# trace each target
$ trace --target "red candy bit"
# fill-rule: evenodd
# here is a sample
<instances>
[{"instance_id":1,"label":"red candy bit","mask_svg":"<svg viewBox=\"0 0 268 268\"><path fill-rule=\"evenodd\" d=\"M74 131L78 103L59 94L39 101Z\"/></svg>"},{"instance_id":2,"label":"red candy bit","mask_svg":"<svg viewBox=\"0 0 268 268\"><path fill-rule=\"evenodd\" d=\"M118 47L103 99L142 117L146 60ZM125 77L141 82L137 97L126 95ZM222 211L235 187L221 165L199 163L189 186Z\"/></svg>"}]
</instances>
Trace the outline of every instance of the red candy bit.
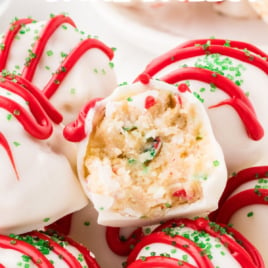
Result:
<instances>
[{"instance_id":1,"label":"red candy bit","mask_svg":"<svg viewBox=\"0 0 268 268\"><path fill-rule=\"evenodd\" d=\"M138 80L142 83L146 85L147 84L149 84L151 78L149 74L145 73L143 73L139 76Z\"/></svg>"},{"instance_id":2,"label":"red candy bit","mask_svg":"<svg viewBox=\"0 0 268 268\"><path fill-rule=\"evenodd\" d=\"M186 83L182 83L178 85L178 88L179 92L183 92L181 93L187 92L185 91L191 92L191 91L187 84Z\"/></svg>"},{"instance_id":3,"label":"red candy bit","mask_svg":"<svg viewBox=\"0 0 268 268\"><path fill-rule=\"evenodd\" d=\"M181 189L179 190L174 192L173 195L173 196L178 197L186 198L187 197L187 193L186 193L185 189Z\"/></svg>"},{"instance_id":4,"label":"red candy bit","mask_svg":"<svg viewBox=\"0 0 268 268\"><path fill-rule=\"evenodd\" d=\"M152 96L147 96L145 100L145 108L148 109L155 105L156 103L156 101L154 97Z\"/></svg>"}]
</instances>

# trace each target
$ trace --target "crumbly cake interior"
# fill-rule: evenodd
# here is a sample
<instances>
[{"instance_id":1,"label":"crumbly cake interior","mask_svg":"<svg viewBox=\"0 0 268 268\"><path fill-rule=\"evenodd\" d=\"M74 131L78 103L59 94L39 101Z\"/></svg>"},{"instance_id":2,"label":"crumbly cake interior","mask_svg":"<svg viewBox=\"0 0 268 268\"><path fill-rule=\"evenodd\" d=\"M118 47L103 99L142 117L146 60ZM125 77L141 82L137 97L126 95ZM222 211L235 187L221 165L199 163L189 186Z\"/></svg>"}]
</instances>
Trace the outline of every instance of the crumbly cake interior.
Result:
<instances>
[{"instance_id":1,"label":"crumbly cake interior","mask_svg":"<svg viewBox=\"0 0 268 268\"><path fill-rule=\"evenodd\" d=\"M201 117L198 112L197 104L185 100L183 96L179 96L168 91L153 89L154 94L152 105L148 107L133 104L137 95L113 101L112 105L107 113L107 105L103 116L95 126L89 140L84 161L84 166L87 179L87 186L92 193L108 196L114 199L111 209L123 215L146 217L152 217L162 215L166 209L177 207L183 204L195 202L202 198L202 181L207 180L211 169L216 163L210 153L210 139ZM142 101L148 100L148 94Z\"/></svg>"}]
</instances>

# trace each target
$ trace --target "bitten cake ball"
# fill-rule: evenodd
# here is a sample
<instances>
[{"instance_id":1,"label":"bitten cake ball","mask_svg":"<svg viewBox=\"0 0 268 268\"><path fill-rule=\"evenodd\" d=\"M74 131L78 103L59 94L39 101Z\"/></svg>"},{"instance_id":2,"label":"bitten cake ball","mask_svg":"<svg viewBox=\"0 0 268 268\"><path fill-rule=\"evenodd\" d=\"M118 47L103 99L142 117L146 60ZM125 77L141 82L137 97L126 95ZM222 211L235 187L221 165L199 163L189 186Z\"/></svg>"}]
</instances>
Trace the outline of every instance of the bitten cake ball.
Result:
<instances>
[{"instance_id":1,"label":"bitten cake ball","mask_svg":"<svg viewBox=\"0 0 268 268\"><path fill-rule=\"evenodd\" d=\"M19 77L0 77L0 155L0 233L4 234L25 232L48 225L66 215L82 208L87 205L88 201L84 194L76 175L66 157L52 145L49 139L61 139L56 132L52 132L55 125L61 123L62 117L37 88L27 81Z\"/></svg>"},{"instance_id":2,"label":"bitten cake ball","mask_svg":"<svg viewBox=\"0 0 268 268\"><path fill-rule=\"evenodd\" d=\"M187 84L191 92L205 106L210 119L215 136L223 150L227 167L230 174L234 172L253 165L257 163L267 163L268 155L266 148L268 144L268 121L267 114L268 112L266 100L268 96L267 86L268 82L268 67L267 54L256 47L250 44L242 42L216 39L205 39L201 40L192 40L182 44L158 57L151 61L143 71L155 78L174 84Z\"/></svg>"},{"instance_id":3,"label":"bitten cake ball","mask_svg":"<svg viewBox=\"0 0 268 268\"><path fill-rule=\"evenodd\" d=\"M82 268L97 268L101 267L97 263L93 255L87 248L68 237L65 237L53 231L50 230L45 232L40 232L34 231L30 233L22 235L17 235L11 234L8 236L0 235L0 268L23 267L30 267L54 268L52 267L61 268L69 267Z\"/></svg>"},{"instance_id":4,"label":"bitten cake ball","mask_svg":"<svg viewBox=\"0 0 268 268\"><path fill-rule=\"evenodd\" d=\"M229 228L224 225L219 225L202 218L195 219L197 220L183 219L172 220L159 226L150 234L144 237L133 249L128 258L126 267L133 268L175 267L194 268L222 268L226 267L239 268L245 268L249 267L256 268L265 268L264 263L259 253L249 241L233 228Z\"/></svg>"},{"instance_id":5,"label":"bitten cake ball","mask_svg":"<svg viewBox=\"0 0 268 268\"><path fill-rule=\"evenodd\" d=\"M111 96L95 104L94 108L90 109L85 120L85 126L87 137L80 145L80 150L78 158L78 172L85 191L99 213L98 221L100 224L113 226L142 225L179 215L191 216L207 213L216 206L226 182L226 168L222 152L214 137L207 115L202 105L188 91L180 92L176 87L162 82L150 80L147 76L142 76L141 81L131 85L126 85L118 87Z\"/></svg>"},{"instance_id":6,"label":"bitten cake ball","mask_svg":"<svg viewBox=\"0 0 268 268\"><path fill-rule=\"evenodd\" d=\"M11 23L8 29L0 38L0 71L19 75L31 82L40 89L56 108L62 113L65 123L72 121L79 111L82 105L92 98L99 97L104 97L110 94L116 85L116 81L112 62L113 54L113 50L102 42L98 40L96 36L91 36L77 28L73 20L69 17L65 15L51 15L49 21L42 21L38 22L30 18L22 19L15 18Z\"/></svg>"},{"instance_id":7,"label":"bitten cake ball","mask_svg":"<svg viewBox=\"0 0 268 268\"><path fill-rule=\"evenodd\" d=\"M210 218L220 223L230 224L250 240L261 253L267 266L268 264L267 243L268 239L268 235L266 231L268 221L267 217L268 207L268 166L258 166L245 169L235 174L229 179L225 190L220 201L218 210L210 215Z\"/></svg>"}]
</instances>

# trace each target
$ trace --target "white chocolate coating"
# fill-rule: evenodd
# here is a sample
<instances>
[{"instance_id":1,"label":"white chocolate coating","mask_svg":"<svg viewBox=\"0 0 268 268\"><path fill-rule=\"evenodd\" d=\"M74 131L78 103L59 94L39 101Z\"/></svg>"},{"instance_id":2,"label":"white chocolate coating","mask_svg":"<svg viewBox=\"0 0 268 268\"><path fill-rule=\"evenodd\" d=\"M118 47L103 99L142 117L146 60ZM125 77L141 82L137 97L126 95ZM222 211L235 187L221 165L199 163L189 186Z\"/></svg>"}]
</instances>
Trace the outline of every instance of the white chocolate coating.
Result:
<instances>
[{"instance_id":1,"label":"white chocolate coating","mask_svg":"<svg viewBox=\"0 0 268 268\"><path fill-rule=\"evenodd\" d=\"M116 85L115 73L108 57L104 52L96 48L92 48L85 52L82 56L76 63L59 86L55 94L51 95L51 102L63 115L64 119L63 123L68 123L74 120L83 105L92 98L100 97L104 97L110 94ZM49 39L45 46L44 51L38 64L32 80L32 83L42 90L52 77L52 74L56 72L64 59L81 41L87 39L88 35L69 24L65 23L58 27ZM37 22L24 25L12 43L9 54L6 69L13 73L21 74L24 68L25 60L28 56L33 44L37 42L36 38L41 35L43 29L47 22Z\"/></svg>"},{"instance_id":2,"label":"white chocolate coating","mask_svg":"<svg viewBox=\"0 0 268 268\"><path fill-rule=\"evenodd\" d=\"M1 216L0 227L0 232L3 234L27 232L37 228L41 228L68 214L80 209L86 205L87 201L85 197L74 172L66 157L61 153L55 151L48 140L41 141L30 136L23 128L16 118L6 110L1 109L0 114L1 132L7 141L14 159L14 164L18 173L18 178L17 178L9 157L3 146L0 147L0 167L1 171L0 180L0 212ZM15 99L26 109L30 111L24 100L12 93L9 98ZM3 94L7 93L5 89L0 88L0 92ZM51 139L54 139L52 134Z\"/></svg>"},{"instance_id":3,"label":"white chocolate coating","mask_svg":"<svg viewBox=\"0 0 268 268\"><path fill-rule=\"evenodd\" d=\"M165 219L177 216L193 216L205 214L212 210L216 205L226 182L226 170L223 156L221 150L214 137L204 108L192 95L187 92L180 94L175 87L162 82L150 80L149 86L139 83L128 86L122 86L116 89L112 95L96 104L95 108L90 110L86 119L86 126L87 138L81 143L78 158L78 173L85 191L99 214L98 223L111 226L123 226L146 225ZM194 147L196 151L189 151L189 157L175 164L188 170L184 175L189 180L181 186L172 190L174 192L182 187L190 197L200 191L201 195L196 200L188 201L179 205L174 203L174 207L164 206L171 201L167 198L169 191L165 185L172 176L172 163L169 159L165 165L164 173L153 169L154 164L157 163L157 155L148 166L148 174L137 173L144 181L148 180L143 189L135 191L133 197L135 206L130 205L128 198L128 184L132 185L132 191L140 187L143 183L132 184L136 175L128 175L131 171L125 170L124 166L117 165L119 176L114 174L112 160L107 157L101 160L97 156L87 160L90 145L93 141L92 135L99 127L103 116L109 118L107 122L114 122L107 129L107 133L102 134L109 140L109 135L118 135L111 130L121 121L112 121L109 116L122 109L120 102L126 99L130 99L128 107L140 112L140 119L147 112L143 105L148 96L153 97L158 101L161 92L168 92L172 96L180 96L189 125L196 124L202 129L200 134L206 142L198 148ZM158 129L147 130L145 137L155 137L160 136L160 139L165 136L161 131L170 131L168 126L159 125ZM188 144L187 137L191 132L182 134L180 142L175 135L169 150L172 151L172 144L177 148L177 142ZM135 156L138 163L142 162L143 157L149 157L143 153ZM121 147L113 144L108 150L125 150ZM197 183L198 189L193 193L192 183ZM165 156L165 146L164 142L160 154ZM195 112L195 117L191 118L190 109ZM135 113L129 113L126 117L132 118ZM180 155L179 146L178 151L174 150L174 154ZM162 114L156 121L161 123ZM137 120L137 130L141 126ZM156 176L156 178L149 180L150 176ZM160 210L152 208L161 206ZM146 116L143 120L147 125ZM161 158L161 164L166 160ZM180 185L177 176L175 180ZM158 178L161 183L155 183ZM138 130L135 135L139 136ZM180 131L176 129L175 133Z\"/></svg>"},{"instance_id":4,"label":"white chocolate coating","mask_svg":"<svg viewBox=\"0 0 268 268\"><path fill-rule=\"evenodd\" d=\"M88 258L87 253L92 262L96 262L94 256L90 251L85 248L84 247L82 252L76 245L71 244L62 237L59 239L54 235L52 236L47 234L40 239L35 237L35 236L31 234L24 236L16 236L12 235L13 241L24 241L29 245L24 245L25 254L18 249L20 248L16 249L16 245L14 248L2 247L0 249L0 263L6 267L25 267L34 268L41 267L33 261L31 257L35 249L38 249L43 257L47 260L53 265L52 267L66 268L70 267L70 262L70 256L76 260L76 264L72 265L78 265L84 268L91 267L89 266L85 257ZM63 254L69 254L69 260L65 259L51 246L50 242L43 239L45 238L52 239L58 244L62 247Z\"/></svg>"},{"instance_id":5,"label":"white chocolate coating","mask_svg":"<svg viewBox=\"0 0 268 268\"><path fill-rule=\"evenodd\" d=\"M219 239L208 234L204 235L188 227L181 228L174 228L174 233L181 236L186 237L190 237L190 240L194 241L194 238L198 239L198 243L203 244L204 250L209 248L208 252L211 257L211 261L214 266L219 268L228 267L240 268L242 267L232 255L231 253L225 245L219 241ZM191 256L191 255L179 248L172 245L169 245L165 243L158 242L154 242L154 243L147 245L141 249L137 257L138 260L142 257L147 257L152 256L151 252L155 256L167 255L167 254L171 257L179 260L183 260L195 266L199 265L195 261Z\"/></svg>"},{"instance_id":6,"label":"white chocolate coating","mask_svg":"<svg viewBox=\"0 0 268 268\"><path fill-rule=\"evenodd\" d=\"M246 237L254 246L258 249L262 256L267 266L268 263L268 257L267 250L268 242L267 244L268 239L268 235L266 231L268 219L267 215L268 205L262 204L253 204L241 208L232 215L229 221L229 223L233 225L233 227ZM231 197L246 190L251 189L267 189L268 184L267 183L267 178L264 178L264 182L259 181L263 178L259 177L261 178L242 184L234 190L230 196Z\"/></svg>"},{"instance_id":7,"label":"white chocolate coating","mask_svg":"<svg viewBox=\"0 0 268 268\"><path fill-rule=\"evenodd\" d=\"M268 80L267 74L263 71L255 66L231 57L218 54L203 55L205 56L192 57L176 62L161 70L155 77L160 79L165 74L171 71L184 66L191 67L208 66L208 70L212 67L217 70L223 71L223 76L230 77L235 82L240 83L240 87L251 102L256 113L258 119L264 129L264 137L257 141L251 139L247 133L245 127L238 114L230 105L224 105L213 108L209 107L231 98L220 89L208 83L190 79L187 80L190 90L197 95L200 100L205 106L210 119L215 136L221 146L224 153L225 159L229 174L257 163L266 163L268 156L266 148L268 141L268 125L266 100L268 96L267 86Z\"/></svg>"}]
</instances>

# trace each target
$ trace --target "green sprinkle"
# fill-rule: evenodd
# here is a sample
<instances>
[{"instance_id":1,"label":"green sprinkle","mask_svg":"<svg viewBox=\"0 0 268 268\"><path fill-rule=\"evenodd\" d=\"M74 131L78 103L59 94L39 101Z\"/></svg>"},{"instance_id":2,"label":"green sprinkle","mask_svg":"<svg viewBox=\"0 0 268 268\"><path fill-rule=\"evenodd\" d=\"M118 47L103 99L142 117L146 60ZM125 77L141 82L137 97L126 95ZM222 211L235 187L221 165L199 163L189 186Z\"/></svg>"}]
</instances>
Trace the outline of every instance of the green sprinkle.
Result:
<instances>
[{"instance_id":1,"label":"green sprinkle","mask_svg":"<svg viewBox=\"0 0 268 268\"><path fill-rule=\"evenodd\" d=\"M12 143L17 147L21 145L19 142L15 141Z\"/></svg>"},{"instance_id":2,"label":"green sprinkle","mask_svg":"<svg viewBox=\"0 0 268 268\"><path fill-rule=\"evenodd\" d=\"M70 92L72 95L76 94L76 89L75 88L71 88L70 91Z\"/></svg>"},{"instance_id":3,"label":"green sprinkle","mask_svg":"<svg viewBox=\"0 0 268 268\"><path fill-rule=\"evenodd\" d=\"M65 30L69 29L68 28L64 23L61 27Z\"/></svg>"},{"instance_id":4,"label":"green sprinkle","mask_svg":"<svg viewBox=\"0 0 268 268\"><path fill-rule=\"evenodd\" d=\"M252 211L248 213L247 216L248 217L252 217L254 213Z\"/></svg>"},{"instance_id":5,"label":"green sprinkle","mask_svg":"<svg viewBox=\"0 0 268 268\"><path fill-rule=\"evenodd\" d=\"M52 56L54 54L52 50L49 50L46 52L47 56Z\"/></svg>"},{"instance_id":6,"label":"green sprinkle","mask_svg":"<svg viewBox=\"0 0 268 268\"><path fill-rule=\"evenodd\" d=\"M51 220L50 219L49 217L46 218L45 219L44 217L43 222L47 222Z\"/></svg>"},{"instance_id":7,"label":"green sprinkle","mask_svg":"<svg viewBox=\"0 0 268 268\"><path fill-rule=\"evenodd\" d=\"M218 160L214 160L213 162L213 166L216 167L220 165L220 162Z\"/></svg>"},{"instance_id":8,"label":"green sprinkle","mask_svg":"<svg viewBox=\"0 0 268 268\"><path fill-rule=\"evenodd\" d=\"M114 67L114 63L113 62L109 62L109 66L112 70Z\"/></svg>"},{"instance_id":9,"label":"green sprinkle","mask_svg":"<svg viewBox=\"0 0 268 268\"><path fill-rule=\"evenodd\" d=\"M132 164L136 163L136 160L132 158L131 158L127 160L128 164Z\"/></svg>"},{"instance_id":10,"label":"green sprinkle","mask_svg":"<svg viewBox=\"0 0 268 268\"><path fill-rule=\"evenodd\" d=\"M64 52L61 52L60 54L62 58L64 58L68 56L68 54Z\"/></svg>"},{"instance_id":11,"label":"green sprinkle","mask_svg":"<svg viewBox=\"0 0 268 268\"><path fill-rule=\"evenodd\" d=\"M228 47L230 47L231 46L230 41L231 40L226 40L223 46Z\"/></svg>"},{"instance_id":12,"label":"green sprinkle","mask_svg":"<svg viewBox=\"0 0 268 268\"><path fill-rule=\"evenodd\" d=\"M90 221L85 221L84 224L84 226L90 226L91 222L90 224Z\"/></svg>"},{"instance_id":13,"label":"green sprinkle","mask_svg":"<svg viewBox=\"0 0 268 268\"><path fill-rule=\"evenodd\" d=\"M130 97L128 97L127 100L128 101L130 102L134 100Z\"/></svg>"},{"instance_id":14,"label":"green sprinkle","mask_svg":"<svg viewBox=\"0 0 268 268\"><path fill-rule=\"evenodd\" d=\"M171 208L171 204L169 203L165 203L165 207L167 208Z\"/></svg>"},{"instance_id":15,"label":"green sprinkle","mask_svg":"<svg viewBox=\"0 0 268 268\"><path fill-rule=\"evenodd\" d=\"M12 118L12 114L7 114L6 118L9 122Z\"/></svg>"},{"instance_id":16,"label":"green sprinkle","mask_svg":"<svg viewBox=\"0 0 268 268\"><path fill-rule=\"evenodd\" d=\"M0 43L0 49L2 52L5 48L5 44L4 43Z\"/></svg>"}]
</instances>

